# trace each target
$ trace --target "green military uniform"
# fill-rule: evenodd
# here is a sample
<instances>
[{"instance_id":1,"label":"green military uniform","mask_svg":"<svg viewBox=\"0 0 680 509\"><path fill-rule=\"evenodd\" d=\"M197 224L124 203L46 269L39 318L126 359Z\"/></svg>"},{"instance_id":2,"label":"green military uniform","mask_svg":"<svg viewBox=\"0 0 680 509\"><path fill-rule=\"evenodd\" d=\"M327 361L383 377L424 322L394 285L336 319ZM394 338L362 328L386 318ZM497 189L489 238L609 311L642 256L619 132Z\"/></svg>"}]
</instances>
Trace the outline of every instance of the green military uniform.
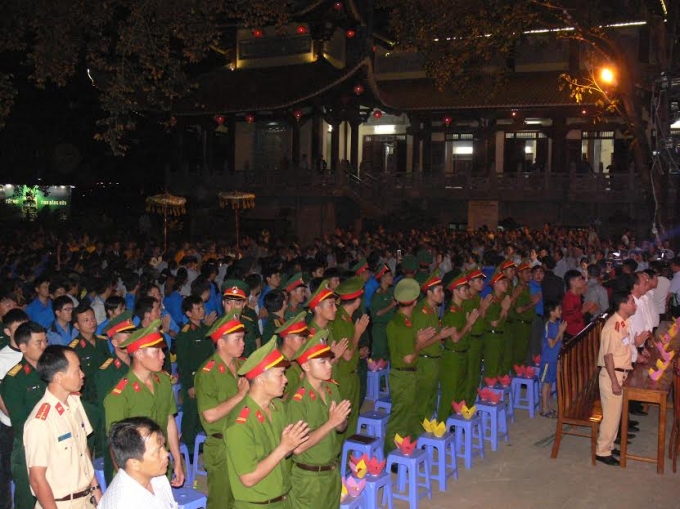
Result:
<instances>
[{"instance_id":1,"label":"green military uniform","mask_svg":"<svg viewBox=\"0 0 680 509\"><path fill-rule=\"evenodd\" d=\"M511 349L506 348L506 352L509 356L504 363L504 373L511 372L513 364L524 364L527 356L532 330L532 325L535 314L534 308L531 304L531 298L530 291L528 286L523 285L522 290L514 304L511 312L513 324L510 344L512 345ZM516 312L517 308L528 307L523 313Z\"/></svg>"},{"instance_id":2,"label":"green military uniform","mask_svg":"<svg viewBox=\"0 0 680 509\"><path fill-rule=\"evenodd\" d=\"M302 305L293 306L291 305L287 305L284 314L284 320L288 320L295 317L300 313L304 311L304 309ZM263 332L263 337L267 337L264 334Z\"/></svg>"},{"instance_id":3,"label":"green military uniform","mask_svg":"<svg viewBox=\"0 0 680 509\"><path fill-rule=\"evenodd\" d=\"M392 396L392 407L388 423L385 442L385 455L395 447L393 440L396 433L414 438L419 435L421 419L416 408L418 389L416 360L408 364L404 362L404 357L413 354L415 350L417 330L409 318L399 309L387 326L387 336L391 367L389 377L390 389ZM400 302L409 302L416 299L420 292L419 285L412 278L404 278L395 286L395 298Z\"/></svg>"},{"instance_id":4,"label":"green military uniform","mask_svg":"<svg viewBox=\"0 0 680 509\"><path fill-rule=\"evenodd\" d=\"M281 344L289 334L306 336L310 333L305 321L307 315L305 311L302 311L279 326L274 332L277 338L277 343ZM290 397L298 388L302 380L303 371L300 365L292 359L287 358L285 353L281 352L290 364L286 369L285 374L287 382L282 399L287 402Z\"/></svg>"},{"instance_id":5,"label":"green military uniform","mask_svg":"<svg viewBox=\"0 0 680 509\"><path fill-rule=\"evenodd\" d=\"M194 377L202 363L213 354L215 350L212 340L206 336L210 327L204 324L196 325L190 322L185 325L177 335L175 341L177 352L177 362L179 379L181 386L182 408L183 413L181 434L182 442L186 444L189 450L193 451L196 435L202 431L199 420L196 398L190 397L189 392L194 386Z\"/></svg>"},{"instance_id":6,"label":"green military uniform","mask_svg":"<svg viewBox=\"0 0 680 509\"><path fill-rule=\"evenodd\" d=\"M495 297L487 310L486 317L489 327L483 336L484 350L484 368L486 377L495 377L503 375L503 357L505 348L506 334L505 320L501 321L496 327L492 326L491 322L500 320L501 314L501 301L503 297Z\"/></svg>"},{"instance_id":7,"label":"green military uniform","mask_svg":"<svg viewBox=\"0 0 680 509\"><path fill-rule=\"evenodd\" d=\"M285 291L289 293L300 287L307 287L304 277L302 273L296 273L289 278L282 286ZM284 312L284 320L286 321L299 315L299 314L305 310L301 304L292 305L294 304L290 301ZM266 342L270 337L263 334Z\"/></svg>"},{"instance_id":8,"label":"green military uniform","mask_svg":"<svg viewBox=\"0 0 680 509\"><path fill-rule=\"evenodd\" d=\"M267 342L275 335L275 331L286 321L277 315L273 314L269 314L267 318L264 325L263 329L262 338L264 338L264 341Z\"/></svg>"},{"instance_id":9,"label":"green military uniform","mask_svg":"<svg viewBox=\"0 0 680 509\"><path fill-rule=\"evenodd\" d=\"M393 303L394 297L393 287L384 292L382 288L378 288L372 297L370 306L371 320L371 333L372 337L371 356L374 359L383 359L387 360L389 356L387 345L386 329L395 312L395 308L379 316L377 313L387 308Z\"/></svg>"},{"instance_id":10,"label":"green military uniform","mask_svg":"<svg viewBox=\"0 0 680 509\"><path fill-rule=\"evenodd\" d=\"M356 433L356 429L360 407L360 383L357 371L359 363L359 347L355 348L351 344L355 333L355 326L353 320L341 305L338 309L335 320L328 325L331 333L328 337L341 338L347 338L353 351L351 359L347 361L342 358L337 359L333 371L333 375L339 385L339 391L342 399L348 399L352 406L351 412L348 418L348 426L342 437Z\"/></svg>"},{"instance_id":11,"label":"green military uniform","mask_svg":"<svg viewBox=\"0 0 680 509\"><path fill-rule=\"evenodd\" d=\"M247 358L257 349L257 341L262 339L261 338L258 325L258 319L257 315L253 309L247 306L245 306L241 315L241 320L245 327L245 337L244 335L245 347L243 356Z\"/></svg>"},{"instance_id":12,"label":"green military uniform","mask_svg":"<svg viewBox=\"0 0 680 509\"><path fill-rule=\"evenodd\" d=\"M438 412L438 421L445 421L452 411L451 401L461 402L466 396L465 392L466 388L468 361L467 357L471 342L469 333L463 336L457 343L453 342L450 336L446 338L440 364L440 378L441 394ZM454 327L458 333L466 326L466 314L462 307L452 303L442 319L442 327Z\"/></svg>"},{"instance_id":13,"label":"green military uniform","mask_svg":"<svg viewBox=\"0 0 680 509\"><path fill-rule=\"evenodd\" d=\"M480 315L469 331L469 348L467 354L467 359L466 380L464 393L464 400L471 405L477 399L477 388L479 387L481 376L481 368L484 351L484 346L483 337L489 327L487 318ZM476 309L481 309L481 298L479 293L463 301L463 311L466 315ZM481 271L475 271L470 275L479 274L481 277Z\"/></svg>"},{"instance_id":14,"label":"green military uniform","mask_svg":"<svg viewBox=\"0 0 680 509\"><path fill-rule=\"evenodd\" d=\"M44 395L46 386L35 369L25 360L25 359L21 361L8 372L1 385L2 397L8 411L14 434L14 439L11 457L11 465L12 477L15 484L14 508L34 508L36 500L31 491L28 476L23 439L24 425L31 412Z\"/></svg>"},{"instance_id":15,"label":"green military uniform","mask_svg":"<svg viewBox=\"0 0 680 509\"><path fill-rule=\"evenodd\" d=\"M207 436L206 441L203 446L203 460L208 476L208 492L207 509L231 508L234 500L228 476L225 471L227 467L227 450L224 443L224 431L228 422L229 415L211 423L207 422L203 416L203 412L213 408L235 396L238 392L238 376L235 376L216 352L197 370L195 377L195 384L196 400L201 424ZM234 358L235 369L238 371L244 361Z\"/></svg>"}]
</instances>

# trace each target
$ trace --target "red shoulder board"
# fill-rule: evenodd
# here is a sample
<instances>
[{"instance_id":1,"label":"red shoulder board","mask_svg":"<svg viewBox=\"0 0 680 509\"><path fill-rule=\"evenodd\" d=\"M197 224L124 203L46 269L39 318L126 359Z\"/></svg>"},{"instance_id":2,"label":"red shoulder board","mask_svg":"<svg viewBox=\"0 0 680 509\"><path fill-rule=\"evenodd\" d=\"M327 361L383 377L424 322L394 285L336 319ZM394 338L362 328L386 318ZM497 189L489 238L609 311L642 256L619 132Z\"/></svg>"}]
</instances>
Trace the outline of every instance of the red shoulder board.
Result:
<instances>
[{"instance_id":1,"label":"red shoulder board","mask_svg":"<svg viewBox=\"0 0 680 509\"><path fill-rule=\"evenodd\" d=\"M309 396L312 401L315 401L317 396L316 397L316 393L312 390L309 391Z\"/></svg>"},{"instance_id":2,"label":"red shoulder board","mask_svg":"<svg viewBox=\"0 0 680 509\"><path fill-rule=\"evenodd\" d=\"M260 423L264 423L265 418L261 411L258 410L256 413L256 417Z\"/></svg>"},{"instance_id":3,"label":"red shoulder board","mask_svg":"<svg viewBox=\"0 0 680 509\"><path fill-rule=\"evenodd\" d=\"M245 406L241 411L238 416L236 420L237 423L241 424L245 424L247 421L250 411L249 407Z\"/></svg>"},{"instance_id":4,"label":"red shoulder board","mask_svg":"<svg viewBox=\"0 0 680 509\"><path fill-rule=\"evenodd\" d=\"M218 368L219 372L223 374L224 373L226 372L226 368L224 364L220 364Z\"/></svg>"},{"instance_id":5,"label":"red shoulder board","mask_svg":"<svg viewBox=\"0 0 680 509\"><path fill-rule=\"evenodd\" d=\"M36 419L45 420L46 420L47 417L50 410L50 404L46 402L40 406L40 407L36 415Z\"/></svg>"},{"instance_id":6,"label":"red shoulder board","mask_svg":"<svg viewBox=\"0 0 680 509\"><path fill-rule=\"evenodd\" d=\"M210 372L214 366L215 365L215 361L216 360L212 359L201 369L206 372Z\"/></svg>"},{"instance_id":7,"label":"red shoulder board","mask_svg":"<svg viewBox=\"0 0 680 509\"><path fill-rule=\"evenodd\" d=\"M160 378L158 374L154 373L154 378L156 382L156 383L160 383Z\"/></svg>"},{"instance_id":8,"label":"red shoulder board","mask_svg":"<svg viewBox=\"0 0 680 509\"><path fill-rule=\"evenodd\" d=\"M141 391L141 387L138 382L134 382L133 387L133 389L136 391L134 392L139 392Z\"/></svg>"},{"instance_id":9,"label":"red shoulder board","mask_svg":"<svg viewBox=\"0 0 680 509\"><path fill-rule=\"evenodd\" d=\"M120 381L112 391L113 394L119 395L127 385L128 381L127 377L123 377Z\"/></svg>"},{"instance_id":10,"label":"red shoulder board","mask_svg":"<svg viewBox=\"0 0 680 509\"><path fill-rule=\"evenodd\" d=\"M458 311L458 309L455 305L451 306L450 311L450 312L454 313Z\"/></svg>"},{"instance_id":11,"label":"red shoulder board","mask_svg":"<svg viewBox=\"0 0 680 509\"><path fill-rule=\"evenodd\" d=\"M301 401L305 393L305 388L302 387L298 389L298 390L295 394L292 399L295 401Z\"/></svg>"},{"instance_id":12,"label":"red shoulder board","mask_svg":"<svg viewBox=\"0 0 680 509\"><path fill-rule=\"evenodd\" d=\"M619 332L619 328L620 328L618 320L615 324L615 329L618 333Z\"/></svg>"},{"instance_id":13,"label":"red shoulder board","mask_svg":"<svg viewBox=\"0 0 680 509\"><path fill-rule=\"evenodd\" d=\"M55 407L56 409L60 416L61 415L65 412L63 411L65 411L62 404L60 402L55 405Z\"/></svg>"},{"instance_id":14,"label":"red shoulder board","mask_svg":"<svg viewBox=\"0 0 680 509\"><path fill-rule=\"evenodd\" d=\"M411 328L412 327L412 323L409 319L405 319L405 323L407 327Z\"/></svg>"},{"instance_id":15,"label":"red shoulder board","mask_svg":"<svg viewBox=\"0 0 680 509\"><path fill-rule=\"evenodd\" d=\"M86 344L86 340L82 339L81 339L79 343L81 347L81 348L85 348Z\"/></svg>"},{"instance_id":16,"label":"red shoulder board","mask_svg":"<svg viewBox=\"0 0 680 509\"><path fill-rule=\"evenodd\" d=\"M25 365L24 363L23 369L26 374L28 374L31 372L31 368L30 364L26 363ZM617 331L618 329L618 322L617 324Z\"/></svg>"}]
</instances>

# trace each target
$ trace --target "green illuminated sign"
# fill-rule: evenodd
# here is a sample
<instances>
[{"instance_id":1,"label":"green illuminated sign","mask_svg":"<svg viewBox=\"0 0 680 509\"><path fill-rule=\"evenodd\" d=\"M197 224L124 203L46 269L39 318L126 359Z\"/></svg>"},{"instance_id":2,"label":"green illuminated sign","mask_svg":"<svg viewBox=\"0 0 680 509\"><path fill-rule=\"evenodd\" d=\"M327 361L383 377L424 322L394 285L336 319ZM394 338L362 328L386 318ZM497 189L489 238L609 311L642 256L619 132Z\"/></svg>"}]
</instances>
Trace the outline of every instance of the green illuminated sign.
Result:
<instances>
[{"instance_id":1,"label":"green illuminated sign","mask_svg":"<svg viewBox=\"0 0 680 509\"><path fill-rule=\"evenodd\" d=\"M48 210L52 213L58 215L59 219L66 220L69 213L71 194L71 186L43 186L9 185L2 186L0 194L7 205L14 206L21 209L22 217L29 220L35 220L40 211Z\"/></svg>"}]
</instances>

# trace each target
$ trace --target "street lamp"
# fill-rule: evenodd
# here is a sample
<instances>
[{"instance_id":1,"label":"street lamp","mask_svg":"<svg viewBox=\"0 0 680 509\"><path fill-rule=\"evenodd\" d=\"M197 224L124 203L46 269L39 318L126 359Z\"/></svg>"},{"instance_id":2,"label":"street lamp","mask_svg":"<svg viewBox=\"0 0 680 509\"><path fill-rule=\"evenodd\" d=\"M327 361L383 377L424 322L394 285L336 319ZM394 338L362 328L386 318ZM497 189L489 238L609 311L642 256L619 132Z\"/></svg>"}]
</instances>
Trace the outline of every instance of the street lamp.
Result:
<instances>
[{"instance_id":1,"label":"street lamp","mask_svg":"<svg viewBox=\"0 0 680 509\"><path fill-rule=\"evenodd\" d=\"M610 85L614 84L615 80L615 75L612 69L607 67L603 67L605 68L602 68L600 74L600 78L601 82L605 84Z\"/></svg>"}]
</instances>

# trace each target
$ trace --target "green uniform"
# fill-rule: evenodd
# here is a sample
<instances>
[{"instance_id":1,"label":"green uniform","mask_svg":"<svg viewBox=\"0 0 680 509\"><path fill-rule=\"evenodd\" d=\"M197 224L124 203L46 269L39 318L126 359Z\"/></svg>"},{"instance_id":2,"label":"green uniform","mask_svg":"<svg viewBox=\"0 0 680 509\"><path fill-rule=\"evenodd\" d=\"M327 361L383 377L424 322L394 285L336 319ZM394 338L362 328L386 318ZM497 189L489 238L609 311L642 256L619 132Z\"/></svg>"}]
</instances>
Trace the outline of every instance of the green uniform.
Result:
<instances>
[{"instance_id":1,"label":"green uniform","mask_svg":"<svg viewBox=\"0 0 680 509\"><path fill-rule=\"evenodd\" d=\"M295 317L304 310L303 306L302 305L294 306L288 305L285 310L284 314L284 318L286 321L290 319Z\"/></svg>"},{"instance_id":2,"label":"green uniform","mask_svg":"<svg viewBox=\"0 0 680 509\"><path fill-rule=\"evenodd\" d=\"M203 412L214 408L238 394L238 377L233 374L216 352L200 367L195 376L195 385L196 399L200 421L207 435L207 439L203 446L203 462L208 475L208 490L207 509L213 509L222 508L229 509L233 506L234 500L226 471L227 467L226 450L224 442L224 431L228 421L229 415L211 423L207 422L203 416ZM236 372L241 366L243 361L235 358L234 362Z\"/></svg>"},{"instance_id":3,"label":"green uniform","mask_svg":"<svg viewBox=\"0 0 680 509\"><path fill-rule=\"evenodd\" d=\"M266 343L271 337L275 335L275 331L286 321L275 314L270 314L267 318L263 327L262 337Z\"/></svg>"},{"instance_id":4,"label":"green uniform","mask_svg":"<svg viewBox=\"0 0 680 509\"><path fill-rule=\"evenodd\" d=\"M391 367L389 377L390 389L392 396L392 406L387 428L385 443L385 458L387 453L396 447L393 441L395 434L399 433L402 437L410 436L414 439L419 435L421 418L419 418L416 406L418 392L416 360L409 364L405 363L403 358L415 352L416 336L417 329L415 329L410 319L398 310L387 326L387 336Z\"/></svg>"},{"instance_id":5,"label":"green uniform","mask_svg":"<svg viewBox=\"0 0 680 509\"><path fill-rule=\"evenodd\" d=\"M438 413L438 421L445 421L452 411L451 401L461 402L465 397L467 368L468 361L467 357L470 346L470 338L468 332L455 344L450 337L446 338L440 364L440 379L441 395ZM452 303L442 319L442 327L454 327L458 333L466 326L466 315L461 306Z\"/></svg>"},{"instance_id":6,"label":"green uniform","mask_svg":"<svg viewBox=\"0 0 680 509\"><path fill-rule=\"evenodd\" d=\"M488 324L488 331L483 335L484 351L484 377L495 377L503 375L503 358L505 350L505 343L510 340L506 336L505 319L500 320L501 314L501 301L503 296L499 297L494 297L491 304L487 310L486 317ZM494 327L490 322L499 321L498 325Z\"/></svg>"},{"instance_id":7,"label":"green uniform","mask_svg":"<svg viewBox=\"0 0 680 509\"><path fill-rule=\"evenodd\" d=\"M387 325L394 315L396 307L378 317L377 312L384 310L394 302L393 289L391 287L385 292L380 288L374 293L370 303L372 344L371 347L371 357L376 360L381 359L387 360L389 356L387 345L387 338L386 331Z\"/></svg>"},{"instance_id":8,"label":"green uniform","mask_svg":"<svg viewBox=\"0 0 680 509\"><path fill-rule=\"evenodd\" d=\"M291 473L291 505L297 509L337 509L340 499L341 487L340 468L318 472L300 469L296 464L308 466L335 466L342 447L342 435L332 431L317 444L300 454L293 456L293 465ZM300 387L287 405L288 422L293 423L303 419L309 425L310 433L328 422L330 402L340 403L343 399L336 384L329 382L322 382L320 390L326 400L310 385L309 381L305 379Z\"/></svg>"},{"instance_id":9,"label":"green uniform","mask_svg":"<svg viewBox=\"0 0 680 509\"><path fill-rule=\"evenodd\" d=\"M483 336L489 327L486 317L480 315L469 332L469 348L467 354L467 362L466 379L464 395L464 400L471 406L477 397L477 389L479 386L481 378L481 367L484 350ZM481 309L481 297L477 294L463 301L463 310L466 315L476 309Z\"/></svg>"},{"instance_id":10,"label":"green uniform","mask_svg":"<svg viewBox=\"0 0 680 509\"><path fill-rule=\"evenodd\" d=\"M429 268L425 268L427 269L420 269L415 273L414 278L418 283L421 287L430 276L430 272Z\"/></svg>"},{"instance_id":11,"label":"green uniform","mask_svg":"<svg viewBox=\"0 0 680 509\"><path fill-rule=\"evenodd\" d=\"M417 410L419 421L425 418L430 419L436 410L440 363L442 352L442 346L440 342L436 342L419 351L417 365L418 369L417 374L418 393ZM440 330L440 324L437 309L429 306L426 299L422 299L415 307L411 317L415 331L431 327L435 329L437 334Z\"/></svg>"},{"instance_id":12,"label":"green uniform","mask_svg":"<svg viewBox=\"0 0 680 509\"><path fill-rule=\"evenodd\" d=\"M328 324L332 337L341 339L347 338L353 351L351 359L347 361L342 358L336 360L333 371L333 375L339 385L339 391L342 398L350 401L351 405L351 411L348 417L348 425L346 430L343 434L343 438L356 433L356 429L360 407L360 383L357 371L359 363L359 346L353 348L352 343L355 333L355 327L354 323L344 307L340 306L337 311L335 320Z\"/></svg>"},{"instance_id":13,"label":"green uniform","mask_svg":"<svg viewBox=\"0 0 680 509\"><path fill-rule=\"evenodd\" d=\"M511 343L511 348L506 348L506 358L503 365L505 373L511 372L514 364L524 364L528 353L530 340L532 332L532 325L535 314L534 306L531 306L531 297L529 287L523 285L523 289L514 304L511 312L512 322L512 327L506 327L506 329L511 329L512 334L507 343ZM523 313L518 313L515 309L528 307Z\"/></svg>"},{"instance_id":14,"label":"green uniform","mask_svg":"<svg viewBox=\"0 0 680 509\"><path fill-rule=\"evenodd\" d=\"M94 345L80 334L70 342L69 346L74 349L80 360L80 368L86 377L82 390L81 401L91 425L94 430L99 430L103 418L101 412L94 381L94 377L100 366L110 355L108 348L108 337L93 335ZM101 442L101 436L96 431L88 437L88 446L92 454L98 457L108 450L106 442Z\"/></svg>"},{"instance_id":15,"label":"green uniform","mask_svg":"<svg viewBox=\"0 0 680 509\"><path fill-rule=\"evenodd\" d=\"M290 363L290 366L287 367L285 371L285 375L287 379L287 383L282 397L283 401L288 401L293 393L297 390L301 383L303 371L301 367L296 361L289 359L283 354Z\"/></svg>"},{"instance_id":16,"label":"green uniform","mask_svg":"<svg viewBox=\"0 0 680 509\"><path fill-rule=\"evenodd\" d=\"M3 400L7 408L14 434L14 439L11 457L11 465L12 477L15 484L14 508L34 508L36 500L31 491L28 476L23 439L24 425L31 412L44 395L47 386L40 378L37 371L24 359L23 360L10 370L5 377L1 386Z\"/></svg>"},{"instance_id":17,"label":"green uniform","mask_svg":"<svg viewBox=\"0 0 680 509\"><path fill-rule=\"evenodd\" d=\"M129 365L116 357L109 357L99 368L94 376L94 381L99 407L100 415L104 416L104 399L108 393L112 390L119 381L129 370ZM112 459L110 454L104 453L104 472L107 483L111 482L113 478L114 470ZM106 443L106 425L103 418L100 421L99 428L94 431L100 435L101 443Z\"/></svg>"},{"instance_id":18,"label":"green uniform","mask_svg":"<svg viewBox=\"0 0 680 509\"><path fill-rule=\"evenodd\" d=\"M291 487L288 463L284 461L279 462L270 473L254 486L247 487L240 481L240 476L253 472L259 463L271 454L281 441L281 435L288 422L283 402L277 399L271 401L269 408L271 419L248 394L230 414L224 439L227 457L227 473L235 500L234 509L262 509L262 503L288 494ZM288 498L265 506L270 509L284 509L293 508Z\"/></svg>"},{"instance_id":19,"label":"green uniform","mask_svg":"<svg viewBox=\"0 0 680 509\"><path fill-rule=\"evenodd\" d=\"M175 341L177 352L177 362L181 391L183 416L181 433L182 442L186 444L189 450L193 451L196 435L202 431L199 420L196 398L190 397L189 392L194 386L194 377L199 368L215 351L213 341L206 336L209 328L206 324L196 325L192 323L187 323L176 336Z\"/></svg>"},{"instance_id":20,"label":"green uniform","mask_svg":"<svg viewBox=\"0 0 680 509\"><path fill-rule=\"evenodd\" d=\"M251 353L257 349L257 341L262 339L258 327L258 318L254 310L246 305L241 314L241 320L245 327L245 334L244 338L245 344L245 348L243 354L244 357L249 357Z\"/></svg>"}]
</instances>

